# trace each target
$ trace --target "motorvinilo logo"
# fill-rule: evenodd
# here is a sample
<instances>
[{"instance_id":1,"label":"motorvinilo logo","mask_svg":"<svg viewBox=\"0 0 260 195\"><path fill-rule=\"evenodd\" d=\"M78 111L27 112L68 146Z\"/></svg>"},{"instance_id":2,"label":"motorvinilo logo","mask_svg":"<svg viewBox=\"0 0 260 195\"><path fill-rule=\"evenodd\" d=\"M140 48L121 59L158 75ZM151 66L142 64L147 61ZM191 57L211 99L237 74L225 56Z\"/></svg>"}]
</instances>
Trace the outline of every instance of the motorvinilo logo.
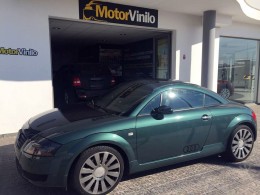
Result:
<instances>
[{"instance_id":1,"label":"motorvinilo logo","mask_svg":"<svg viewBox=\"0 0 260 195\"><path fill-rule=\"evenodd\" d=\"M126 24L144 26L154 27L158 27L158 10L143 8L112 3L99 1L95 0L80 0L79 3L80 9L79 7L80 19L97 21L104 22L108 22Z\"/></svg>"},{"instance_id":2,"label":"motorvinilo logo","mask_svg":"<svg viewBox=\"0 0 260 195\"><path fill-rule=\"evenodd\" d=\"M38 51L37 51L33 49L19 48L15 49L9 48L0 47L0 54L5 55L15 55L30 56L36 56L38 55Z\"/></svg>"}]
</instances>

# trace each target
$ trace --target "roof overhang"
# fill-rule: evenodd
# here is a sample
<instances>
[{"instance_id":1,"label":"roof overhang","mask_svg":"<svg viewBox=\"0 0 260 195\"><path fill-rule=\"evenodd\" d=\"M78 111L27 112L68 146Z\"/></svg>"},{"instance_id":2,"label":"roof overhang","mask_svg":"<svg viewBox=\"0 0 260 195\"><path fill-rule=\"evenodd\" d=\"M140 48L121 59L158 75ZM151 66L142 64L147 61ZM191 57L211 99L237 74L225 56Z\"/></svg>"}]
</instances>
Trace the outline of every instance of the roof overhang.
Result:
<instances>
[{"instance_id":1,"label":"roof overhang","mask_svg":"<svg viewBox=\"0 0 260 195\"><path fill-rule=\"evenodd\" d=\"M259 0L237 0L238 4L239 3L241 8L245 15L251 18L256 20L260 20L260 4Z\"/></svg>"}]
</instances>

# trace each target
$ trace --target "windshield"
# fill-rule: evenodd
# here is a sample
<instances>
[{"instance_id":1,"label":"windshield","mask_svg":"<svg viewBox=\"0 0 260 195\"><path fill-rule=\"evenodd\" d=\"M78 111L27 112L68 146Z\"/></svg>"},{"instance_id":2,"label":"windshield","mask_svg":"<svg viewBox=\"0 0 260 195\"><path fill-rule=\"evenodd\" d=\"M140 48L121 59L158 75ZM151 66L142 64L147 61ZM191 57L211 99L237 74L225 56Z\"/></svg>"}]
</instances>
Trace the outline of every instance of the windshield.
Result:
<instances>
[{"instance_id":1,"label":"windshield","mask_svg":"<svg viewBox=\"0 0 260 195\"><path fill-rule=\"evenodd\" d=\"M138 105L143 99L153 91L153 89L149 83L151 82L131 82L129 83L122 84L113 89L113 90L97 100L96 105L106 110L114 112L114 113L123 114L127 112Z\"/></svg>"}]
</instances>

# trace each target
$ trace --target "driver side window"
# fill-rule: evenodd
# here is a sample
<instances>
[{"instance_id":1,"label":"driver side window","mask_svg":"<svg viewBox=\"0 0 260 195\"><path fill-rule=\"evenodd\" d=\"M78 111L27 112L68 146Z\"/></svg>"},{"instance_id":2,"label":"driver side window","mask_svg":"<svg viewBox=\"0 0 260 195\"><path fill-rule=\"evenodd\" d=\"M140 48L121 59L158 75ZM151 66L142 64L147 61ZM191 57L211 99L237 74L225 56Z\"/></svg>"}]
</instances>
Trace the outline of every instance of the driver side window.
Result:
<instances>
[{"instance_id":1,"label":"driver side window","mask_svg":"<svg viewBox=\"0 0 260 195\"><path fill-rule=\"evenodd\" d=\"M170 107L173 111L180 110L184 110L192 108L199 108L218 105L222 103L208 95L201 92L190 89L184 89L178 88L180 89L171 89L161 93L154 98L144 107L140 113L140 115L147 115L151 114L151 111L161 106L165 106Z\"/></svg>"},{"instance_id":2,"label":"driver side window","mask_svg":"<svg viewBox=\"0 0 260 195\"><path fill-rule=\"evenodd\" d=\"M162 93L162 98L161 105L163 105L168 106L174 110L187 109L191 107L189 103L184 99L181 97L177 90L170 90Z\"/></svg>"},{"instance_id":3,"label":"driver side window","mask_svg":"<svg viewBox=\"0 0 260 195\"><path fill-rule=\"evenodd\" d=\"M205 95L203 93L192 90L184 89L172 89L164 92L158 95L147 104L140 113L140 115L147 115L151 113L151 111L160 106L168 106L174 110L181 110L186 109L203 107L204 101L204 97Z\"/></svg>"},{"instance_id":4,"label":"driver side window","mask_svg":"<svg viewBox=\"0 0 260 195\"><path fill-rule=\"evenodd\" d=\"M142 110L139 115L150 115L151 111L154 110L154 109L159 107L161 102L161 94L158 95L149 102Z\"/></svg>"}]
</instances>

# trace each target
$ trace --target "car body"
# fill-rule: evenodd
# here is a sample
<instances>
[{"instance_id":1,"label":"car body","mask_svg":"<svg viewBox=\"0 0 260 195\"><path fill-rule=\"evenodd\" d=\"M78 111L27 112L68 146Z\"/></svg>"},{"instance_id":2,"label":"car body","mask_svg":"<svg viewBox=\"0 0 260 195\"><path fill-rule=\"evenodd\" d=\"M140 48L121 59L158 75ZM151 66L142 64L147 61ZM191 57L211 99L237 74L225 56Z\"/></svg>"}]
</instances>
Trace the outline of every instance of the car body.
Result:
<instances>
[{"instance_id":1,"label":"car body","mask_svg":"<svg viewBox=\"0 0 260 195\"><path fill-rule=\"evenodd\" d=\"M218 84L217 89L218 94L219 94L223 97L227 99L234 94L234 87L232 83L230 81L226 80L218 80Z\"/></svg>"},{"instance_id":2,"label":"car body","mask_svg":"<svg viewBox=\"0 0 260 195\"><path fill-rule=\"evenodd\" d=\"M76 105L72 108L58 109L51 110L34 117L24 124L17 137L15 148L17 166L20 173L33 184L41 186L64 187L72 183L75 189L81 194L106 194L115 187L125 173L133 173L194 159L225 152L226 156L233 161L241 161L246 159L250 154L257 136L256 115L251 109L243 105L225 99L211 91L193 84L174 81L139 80L118 85L113 90L94 102L87 104Z\"/></svg>"},{"instance_id":3,"label":"car body","mask_svg":"<svg viewBox=\"0 0 260 195\"><path fill-rule=\"evenodd\" d=\"M53 83L56 99L57 104L71 104L79 101L93 98L93 97L102 95L108 91L112 87L116 84L115 77L113 77L111 72L109 68L105 65L96 64L92 63L93 64L84 64L64 65L56 72L54 76Z\"/></svg>"}]
</instances>

